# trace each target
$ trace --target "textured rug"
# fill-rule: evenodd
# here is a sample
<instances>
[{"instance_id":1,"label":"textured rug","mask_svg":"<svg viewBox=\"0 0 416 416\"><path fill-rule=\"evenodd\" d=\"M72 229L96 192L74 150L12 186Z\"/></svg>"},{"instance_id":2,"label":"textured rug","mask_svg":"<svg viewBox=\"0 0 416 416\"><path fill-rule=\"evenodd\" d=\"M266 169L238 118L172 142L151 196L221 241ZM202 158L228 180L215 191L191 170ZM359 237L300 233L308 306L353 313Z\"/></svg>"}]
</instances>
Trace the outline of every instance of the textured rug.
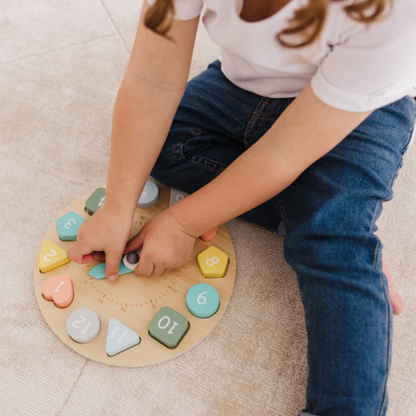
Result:
<instances>
[{"instance_id":1,"label":"textured rug","mask_svg":"<svg viewBox=\"0 0 416 416\"><path fill-rule=\"evenodd\" d=\"M84 192L105 183L109 152L112 109L133 40L141 3L133 0L70 0L55 2L48 0L1 0L0 7L0 273L2 281L0 288L0 415L140 415L144 416L249 415L295 415L303 407L307 372L304 318L294 272L285 264L282 251L283 238L239 220L227 224L235 246L237 258L237 279L230 305L218 326L204 341L188 353L168 363L141 369L123 369L107 367L85 359L66 347L49 329L38 309L33 290L32 274L36 255L42 236L59 211ZM390 404L389 416L416 415L416 288L416 237L416 147L411 145L395 187L395 198L386 205L379 224L379 234L384 244L384 255L395 277L395 284L405 303L404 315L394 319L393 366L389 384ZM195 75L219 55L201 28L198 38L191 76Z\"/></svg>"}]
</instances>

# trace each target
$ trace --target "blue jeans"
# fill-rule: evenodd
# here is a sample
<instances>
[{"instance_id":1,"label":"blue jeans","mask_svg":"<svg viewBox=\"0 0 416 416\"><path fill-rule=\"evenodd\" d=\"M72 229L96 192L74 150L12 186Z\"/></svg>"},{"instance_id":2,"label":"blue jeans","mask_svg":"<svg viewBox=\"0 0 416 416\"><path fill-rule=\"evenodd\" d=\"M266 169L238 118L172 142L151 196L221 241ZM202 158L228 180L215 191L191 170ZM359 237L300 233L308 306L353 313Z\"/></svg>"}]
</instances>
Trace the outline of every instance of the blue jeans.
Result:
<instances>
[{"instance_id":1,"label":"blue jeans","mask_svg":"<svg viewBox=\"0 0 416 416\"><path fill-rule=\"evenodd\" d=\"M402 157L409 143L416 114L415 102L410 96L375 111L336 147L304 171L291 185L269 201L243 215L245 219L285 235L284 254L287 263L295 270L304 307L308 339L308 357L309 371L305 410L300 415L361 416L384 416L387 408L386 384L391 360L392 314L386 277L382 271L382 244L374 233L377 229L376 222L382 210L382 202L392 199L392 185L402 165ZM243 90L233 84L222 74L220 61L215 61L204 72L189 82L164 146L152 172L153 177L164 184L192 193L212 180L254 143L262 137L293 99L270 99Z\"/></svg>"}]
</instances>

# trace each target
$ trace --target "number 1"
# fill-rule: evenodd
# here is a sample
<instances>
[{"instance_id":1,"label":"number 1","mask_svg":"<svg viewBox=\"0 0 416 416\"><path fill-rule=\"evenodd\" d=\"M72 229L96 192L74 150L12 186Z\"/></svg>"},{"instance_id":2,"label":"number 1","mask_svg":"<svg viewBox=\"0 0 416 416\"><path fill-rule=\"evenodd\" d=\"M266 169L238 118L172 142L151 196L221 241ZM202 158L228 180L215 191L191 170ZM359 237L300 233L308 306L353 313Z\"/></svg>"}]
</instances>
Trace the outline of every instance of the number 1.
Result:
<instances>
[{"instance_id":1,"label":"number 1","mask_svg":"<svg viewBox=\"0 0 416 416\"><path fill-rule=\"evenodd\" d=\"M62 280L59 285L55 290L55 291L53 292L58 293L61 286L65 284Z\"/></svg>"}]
</instances>

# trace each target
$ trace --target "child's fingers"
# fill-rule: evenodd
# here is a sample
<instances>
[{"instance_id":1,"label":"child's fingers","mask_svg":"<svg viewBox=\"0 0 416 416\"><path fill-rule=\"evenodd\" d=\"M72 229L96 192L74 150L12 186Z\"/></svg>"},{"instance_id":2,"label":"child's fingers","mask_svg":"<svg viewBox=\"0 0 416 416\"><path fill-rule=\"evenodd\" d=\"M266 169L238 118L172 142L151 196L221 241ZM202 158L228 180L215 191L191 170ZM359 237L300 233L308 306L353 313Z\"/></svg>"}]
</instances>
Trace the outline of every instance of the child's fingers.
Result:
<instances>
[{"instance_id":1,"label":"child's fingers","mask_svg":"<svg viewBox=\"0 0 416 416\"><path fill-rule=\"evenodd\" d=\"M93 259L97 261L105 262L105 253L100 251L95 251L91 254L93 255Z\"/></svg>"},{"instance_id":2,"label":"child's fingers","mask_svg":"<svg viewBox=\"0 0 416 416\"><path fill-rule=\"evenodd\" d=\"M200 236L200 239L206 242L210 242L214 240L217 235L218 231L218 229L217 227L212 230Z\"/></svg>"},{"instance_id":3,"label":"child's fingers","mask_svg":"<svg viewBox=\"0 0 416 416\"><path fill-rule=\"evenodd\" d=\"M162 261L160 264L156 264L152 273L152 276L159 276L164 273L164 272L166 269Z\"/></svg>"},{"instance_id":4,"label":"child's fingers","mask_svg":"<svg viewBox=\"0 0 416 416\"><path fill-rule=\"evenodd\" d=\"M128 242L124 250L124 254L128 254L133 251L135 251L141 247L142 247L144 238L144 234L141 230L135 237Z\"/></svg>"},{"instance_id":5,"label":"child's fingers","mask_svg":"<svg viewBox=\"0 0 416 416\"><path fill-rule=\"evenodd\" d=\"M119 268L120 264L120 260L122 256L122 250L117 250L111 249L113 250L108 250L105 252L106 266L106 274L107 278L111 281L116 281L118 276Z\"/></svg>"},{"instance_id":6,"label":"child's fingers","mask_svg":"<svg viewBox=\"0 0 416 416\"><path fill-rule=\"evenodd\" d=\"M137 265L134 271L135 274L139 276L151 276L153 273L155 266L151 260L145 254L141 253L143 254L140 257L139 263Z\"/></svg>"},{"instance_id":7,"label":"child's fingers","mask_svg":"<svg viewBox=\"0 0 416 416\"><path fill-rule=\"evenodd\" d=\"M76 263L81 264L83 263L83 258L91 253L91 249L87 246L78 241L76 241L70 248L67 252L67 255L70 260Z\"/></svg>"},{"instance_id":8,"label":"child's fingers","mask_svg":"<svg viewBox=\"0 0 416 416\"><path fill-rule=\"evenodd\" d=\"M89 253L91 254L84 255L81 261L81 265L82 264L88 263L94 260L95 259L93 253Z\"/></svg>"}]
</instances>

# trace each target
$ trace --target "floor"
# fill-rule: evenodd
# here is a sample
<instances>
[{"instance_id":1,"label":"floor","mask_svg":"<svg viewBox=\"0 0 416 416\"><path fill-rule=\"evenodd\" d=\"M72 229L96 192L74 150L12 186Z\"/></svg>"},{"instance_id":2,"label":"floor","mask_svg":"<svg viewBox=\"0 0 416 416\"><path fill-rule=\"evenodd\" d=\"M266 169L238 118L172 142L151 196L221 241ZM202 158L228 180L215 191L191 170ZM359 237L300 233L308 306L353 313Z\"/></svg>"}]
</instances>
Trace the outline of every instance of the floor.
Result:
<instances>
[{"instance_id":1,"label":"floor","mask_svg":"<svg viewBox=\"0 0 416 416\"><path fill-rule=\"evenodd\" d=\"M228 224L237 254L237 282L229 307L220 323L209 337L188 353L168 363L141 369L111 368L85 359L66 347L49 329L38 309L33 291L32 275L39 244L46 229L60 211L82 193L105 183L108 163L112 108L132 44L142 1L130 0L2 0L0 4L0 236L0 272L3 282L0 288L0 415L140 415L144 416L251 415L295 415L303 407L307 372L304 318L294 273L285 263L282 255L283 239L237 219ZM416 205L416 151L413 145L406 155L404 166L395 187L395 199L387 204L379 224L385 254L405 302L405 313L394 321L395 335L393 365L390 381L390 416L416 415L416 322L416 264L413 260L416 247L414 214ZM191 76L197 74L211 61L218 57L218 51L201 28L198 36Z\"/></svg>"}]
</instances>

